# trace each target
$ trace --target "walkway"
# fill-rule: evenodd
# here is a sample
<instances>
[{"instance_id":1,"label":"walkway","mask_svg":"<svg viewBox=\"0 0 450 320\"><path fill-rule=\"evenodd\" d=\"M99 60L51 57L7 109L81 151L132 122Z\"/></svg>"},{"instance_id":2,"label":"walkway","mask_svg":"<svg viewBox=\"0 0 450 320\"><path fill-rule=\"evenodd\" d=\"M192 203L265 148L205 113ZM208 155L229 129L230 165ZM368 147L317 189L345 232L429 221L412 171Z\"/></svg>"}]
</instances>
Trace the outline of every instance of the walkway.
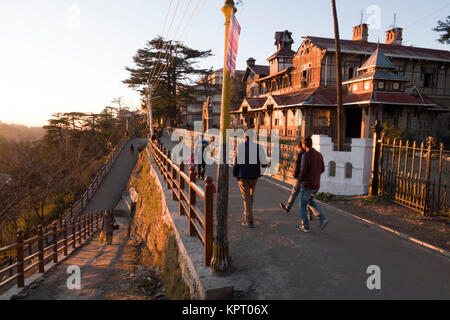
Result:
<instances>
[{"instance_id":1,"label":"walkway","mask_svg":"<svg viewBox=\"0 0 450 320\"><path fill-rule=\"evenodd\" d=\"M319 205L330 222L326 230L318 231L318 220L312 222L312 232L308 234L299 232L294 228L299 222L299 204L295 205L289 214L282 213L278 205L281 201L287 201L290 192L274 184L270 178L264 177L258 181L254 203L255 229L246 229L241 226L243 205L237 183L230 171L229 230L230 254L237 268L246 270L253 283L253 289L249 298L256 299L450 299L450 260L441 255L436 254L384 231L371 228L335 210ZM378 265L381 270L381 290L369 290L366 284L368 277L367 268L372 265ZM216 179L216 166L208 166L206 174ZM166 136L163 141L170 149L174 145Z\"/></svg>"},{"instance_id":2,"label":"walkway","mask_svg":"<svg viewBox=\"0 0 450 320\"><path fill-rule=\"evenodd\" d=\"M121 280L126 269L124 261L127 249L127 233L128 219L119 217L116 219L121 228L115 233L113 245L100 244L97 237L80 248L48 272L38 286L34 284L35 289L27 289L26 299L33 300L40 300L44 299L57 300L65 299L78 300L97 299L101 300L126 298L126 291ZM83 212L90 213L103 209L113 210L119 201L138 158L136 147L137 143L146 144L146 139L132 139L126 143L104 181ZM67 268L72 265L81 267L81 290L68 290L67 285L67 279L71 276L67 272ZM132 156L129 150L131 142L134 144L135 151ZM133 295L130 299L137 298Z\"/></svg>"}]
</instances>

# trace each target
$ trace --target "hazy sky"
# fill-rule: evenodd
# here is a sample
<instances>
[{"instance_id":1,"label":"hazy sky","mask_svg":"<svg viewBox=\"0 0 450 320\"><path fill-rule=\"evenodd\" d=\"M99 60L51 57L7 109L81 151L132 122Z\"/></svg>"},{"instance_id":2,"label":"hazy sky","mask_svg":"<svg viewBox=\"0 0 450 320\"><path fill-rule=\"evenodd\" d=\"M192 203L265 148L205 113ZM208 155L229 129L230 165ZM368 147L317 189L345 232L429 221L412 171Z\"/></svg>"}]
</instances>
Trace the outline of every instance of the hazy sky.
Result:
<instances>
[{"instance_id":1,"label":"hazy sky","mask_svg":"<svg viewBox=\"0 0 450 320\"><path fill-rule=\"evenodd\" d=\"M132 65L132 56L150 39L163 33L163 27L170 0L0 0L0 122L43 125L52 113L74 111L97 112L110 103L113 98L123 96L126 103L134 108L139 106L139 96L120 82L128 76L123 67ZM247 58L253 56L260 65L274 52L274 32L289 29L295 39L294 50L300 45L303 36L310 35L333 37L333 29L330 0L277 0L244 0L244 6L238 8L237 16L242 28L238 60L238 69L244 69ZM378 0L337 0L341 37L345 39L351 39L353 26L360 23L361 10L365 11L363 19L376 28L370 30L370 41L385 41L384 33L393 22L394 13L398 14L397 25L404 28L404 44L448 50L450 46L437 43L438 34L432 31L437 21L450 14L450 1L446 0ZM223 16L220 10L223 0L180 0L180 5L168 38L174 38L182 16L190 2L189 10L176 38L197 49L212 49L215 55L202 63L206 67L222 68L223 58ZM191 28L180 38L185 25L198 1L201 9ZM173 0L170 19L178 0Z\"/></svg>"}]
</instances>

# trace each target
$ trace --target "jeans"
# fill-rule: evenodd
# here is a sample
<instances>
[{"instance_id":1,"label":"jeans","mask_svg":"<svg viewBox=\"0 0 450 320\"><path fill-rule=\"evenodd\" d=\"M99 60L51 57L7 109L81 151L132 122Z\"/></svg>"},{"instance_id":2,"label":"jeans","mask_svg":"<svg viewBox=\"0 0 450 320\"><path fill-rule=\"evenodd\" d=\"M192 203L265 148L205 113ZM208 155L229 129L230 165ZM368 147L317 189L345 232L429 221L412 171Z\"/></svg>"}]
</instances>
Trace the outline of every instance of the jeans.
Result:
<instances>
[{"instance_id":1,"label":"jeans","mask_svg":"<svg viewBox=\"0 0 450 320\"><path fill-rule=\"evenodd\" d=\"M295 178L295 182L292 188L291 193L291 194L286 205L288 211L291 209L295 201L301 190L301 184L300 180L296 179ZM313 213L311 209L309 202L307 206L307 211L308 215L312 217Z\"/></svg>"},{"instance_id":2,"label":"jeans","mask_svg":"<svg viewBox=\"0 0 450 320\"><path fill-rule=\"evenodd\" d=\"M318 211L320 221L322 222L326 220L326 218L318 207L314 200L314 197L318 190L313 190L301 189L300 194L300 206L301 216L303 223L303 225L305 229L309 229L309 221L307 215L307 207L308 205L312 207L317 213Z\"/></svg>"}]
</instances>

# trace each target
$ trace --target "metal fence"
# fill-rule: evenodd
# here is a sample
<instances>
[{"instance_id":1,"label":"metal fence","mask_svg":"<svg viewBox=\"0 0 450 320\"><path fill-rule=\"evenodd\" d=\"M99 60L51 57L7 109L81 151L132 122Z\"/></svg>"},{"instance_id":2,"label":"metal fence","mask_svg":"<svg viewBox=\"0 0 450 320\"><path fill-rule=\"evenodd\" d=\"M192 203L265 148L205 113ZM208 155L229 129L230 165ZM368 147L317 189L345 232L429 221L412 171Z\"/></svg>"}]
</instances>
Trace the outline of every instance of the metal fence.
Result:
<instances>
[{"instance_id":1,"label":"metal fence","mask_svg":"<svg viewBox=\"0 0 450 320\"><path fill-rule=\"evenodd\" d=\"M448 196L448 179L450 176L450 151L445 150L442 143L436 148L431 137L427 141L421 143L382 138L378 141L380 150L379 163L379 194L388 196L395 202L418 211L427 216L449 214L450 200Z\"/></svg>"}]
</instances>

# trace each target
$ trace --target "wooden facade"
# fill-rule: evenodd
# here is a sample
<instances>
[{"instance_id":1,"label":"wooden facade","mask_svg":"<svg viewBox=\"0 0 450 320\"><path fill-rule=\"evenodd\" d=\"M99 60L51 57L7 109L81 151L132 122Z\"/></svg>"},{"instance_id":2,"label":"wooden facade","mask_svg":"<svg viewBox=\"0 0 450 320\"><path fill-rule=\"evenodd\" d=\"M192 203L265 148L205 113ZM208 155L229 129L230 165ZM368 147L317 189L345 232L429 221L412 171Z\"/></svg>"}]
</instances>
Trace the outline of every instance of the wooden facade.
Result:
<instances>
[{"instance_id":1,"label":"wooden facade","mask_svg":"<svg viewBox=\"0 0 450 320\"><path fill-rule=\"evenodd\" d=\"M448 72L450 64L450 52L446 51L405 46L401 45L402 31L392 29L387 32L388 39L386 44L368 43L368 26L363 24L355 27L353 40L341 40L342 62L344 81L344 134L347 140L351 138L369 138L372 133L370 129L375 120L385 121L411 135L415 139L422 140L431 135L443 138L450 135L449 111L450 107L450 76ZM243 78L247 89L247 98L243 100L240 108L232 112L232 126L237 127L251 127L257 129L279 129L280 135L287 139L295 139L316 134L326 134L334 138L336 134L336 76L334 38L305 37L296 52L291 50L292 43L291 32L285 31L275 33L277 51L268 59L269 66L255 64L255 59L251 58L247 61L247 69ZM370 81L352 81L361 76L363 65L378 53L391 63L392 69L386 70L380 67L377 72L388 73L389 79L376 78Z\"/></svg>"}]
</instances>

